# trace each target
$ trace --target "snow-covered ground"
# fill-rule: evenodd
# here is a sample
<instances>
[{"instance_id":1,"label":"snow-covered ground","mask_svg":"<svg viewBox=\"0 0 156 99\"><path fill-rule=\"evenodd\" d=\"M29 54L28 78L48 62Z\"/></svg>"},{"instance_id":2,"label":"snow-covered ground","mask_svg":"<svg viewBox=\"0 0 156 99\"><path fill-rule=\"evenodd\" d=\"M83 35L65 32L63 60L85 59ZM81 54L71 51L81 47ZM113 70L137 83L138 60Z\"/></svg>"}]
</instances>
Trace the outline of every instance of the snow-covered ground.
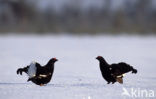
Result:
<instances>
[{"instance_id":1,"label":"snow-covered ground","mask_svg":"<svg viewBox=\"0 0 156 99\"><path fill-rule=\"evenodd\" d=\"M156 98L156 37L148 36L149 37L131 36L42 36L14 36L16 35L7 36L1 35L0 38L0 99L114 99L133 98L129 96L122 96L123 88L125 88L129 93L132 88L136 91L138 97L140 98L138 94L142 90L147 90L147 94L149 95L151 90L155 91L153 99ZM48 85L40 87L36 85L31 82L27 82L27 75L25 74L22 76L16 74L17 68L27 66L31 61L35 60L43 65L46 64L48 60L53 57L60 59L55 65L55 69L53 77L51 81ZM95 57L99 55L103 56L109 63L126 62L138 69L138 74L133 74L129 73L125 76L123 85L117 83L108 85L101 75L99 68L99 64ZM141 98L146 98L145 95Z\"/></svg>"}]
</instances>

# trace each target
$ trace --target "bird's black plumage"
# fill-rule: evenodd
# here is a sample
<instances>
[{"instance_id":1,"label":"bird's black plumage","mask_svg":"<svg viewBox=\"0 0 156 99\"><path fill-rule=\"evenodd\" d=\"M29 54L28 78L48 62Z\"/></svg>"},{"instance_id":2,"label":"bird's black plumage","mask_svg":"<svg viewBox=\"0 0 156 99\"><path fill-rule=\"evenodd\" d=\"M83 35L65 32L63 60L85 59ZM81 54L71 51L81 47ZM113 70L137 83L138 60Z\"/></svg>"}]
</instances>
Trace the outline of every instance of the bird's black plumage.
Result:
<instances>
[{"instance_id":1,"label":"bird's black plumage","mask_svg":"<svg viewBox=\"0 0 156 99\"><path fill-rule=\"evenodd\" d=\"M17 71L17 74L21 74L22 76L22 72L24 72L29 75L29 77L28 81L32 81L34 83L38 85L41 85L49 83L52 77L54 70L54 63L59 60L55 59L57 58L52 58L52 60L51 58L45 66L41 66L39 63L35 62L34 65L35 71L34 75L31 75L30 77L29 70L31 69L31 65L28 66L23 68L19 68Z\"/></svg>"},{"instance_id":2,"label":"bird's black plumage","mask_svg":"<svg viewBox=\"0 0 156 99\"><path fill-rule=\"evenodd\" d=\"M126 63L122 62L121 62L117 64L111 64L110 66L102 56L99 56L95 59L99 60L100 65L100 69L103 77L108 83L109 85L110 82L115 83L117 80L119 83L123 83L122 77L123 79L123 74L127 73L131 71L133 72L131 73L137 73L137 70L133 68L133 67Z\"/></svg>"}]
</instances>

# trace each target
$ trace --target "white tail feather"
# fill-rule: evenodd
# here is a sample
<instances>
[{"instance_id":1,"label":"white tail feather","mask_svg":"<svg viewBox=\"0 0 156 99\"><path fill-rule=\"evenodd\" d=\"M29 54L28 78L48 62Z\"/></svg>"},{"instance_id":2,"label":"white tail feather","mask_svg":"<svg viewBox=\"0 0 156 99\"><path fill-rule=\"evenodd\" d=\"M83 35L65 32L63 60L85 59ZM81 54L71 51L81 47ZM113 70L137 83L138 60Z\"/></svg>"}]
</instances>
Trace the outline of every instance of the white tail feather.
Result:
<instances>
[{"instance_id":1,"label":"white tail feather","mask_svg":"<svg viewBox=\"0 0 156 99\"><path fill-rule=\"evenodd\" d=\"M36 62L31 62L31 64L29 66L28 70L28 74L29 78L31 78L35 76L36 76Z\"/></svg>"}]
</instances>

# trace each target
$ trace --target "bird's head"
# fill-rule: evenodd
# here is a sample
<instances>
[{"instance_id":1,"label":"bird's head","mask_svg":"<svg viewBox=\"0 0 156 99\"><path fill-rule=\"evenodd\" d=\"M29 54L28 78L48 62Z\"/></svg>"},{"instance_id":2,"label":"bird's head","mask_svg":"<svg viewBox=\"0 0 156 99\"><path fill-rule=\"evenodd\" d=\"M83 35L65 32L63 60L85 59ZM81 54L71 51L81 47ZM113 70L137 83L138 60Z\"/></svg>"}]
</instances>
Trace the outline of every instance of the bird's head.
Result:
<instances>
[{"instance_id":1,"label":"bird's head","mask_svg":"<svg viewBox=\"0 0 156 99\"><path fill-rule=\"evenodd\" d=\"M109 65L106 61L102 56L97 56L96 59L101 63L105 65Z\"/></svg>"},{"instance_id":2,"label":"bird's head","mask_svg":"<svg viewBox=\"0 0 156 99\"><path fill-rule=\"evenodd\" d=\"M48 63L51 63L49 64L54 63L59 60L55 58L51 58Z\"/></svg>"},{"instance_id":3,"label":"bird's head","mask_svg":"<svg viewBox=\"0 0 156 99\"><path fill-rule=\"evenodd\" d=\"M101 56L97 56L96 59L100 61L100 60L104 60L105 59Z\"/></svg>"},{"instance_id":4,"label":"bird's head","mask_svg":"<svg viewBox=\"0 0 156 99\"><path fill-rule=\"evenodd\" d=\"M55 58L53 58L52 57L51 61L55 62L59 60Z\"/></svg>"},{"instance_id":5,"label":"bird's head","mask_svg":"<svg viewBox=\"0 0 156 99\"><path fill-rule=\"evenodd\" d=\"M46 64L51 66L52 65L57 61L59 60L55 58L51 58L48 62L48 63Z\"/></svg>"}]
</instances>

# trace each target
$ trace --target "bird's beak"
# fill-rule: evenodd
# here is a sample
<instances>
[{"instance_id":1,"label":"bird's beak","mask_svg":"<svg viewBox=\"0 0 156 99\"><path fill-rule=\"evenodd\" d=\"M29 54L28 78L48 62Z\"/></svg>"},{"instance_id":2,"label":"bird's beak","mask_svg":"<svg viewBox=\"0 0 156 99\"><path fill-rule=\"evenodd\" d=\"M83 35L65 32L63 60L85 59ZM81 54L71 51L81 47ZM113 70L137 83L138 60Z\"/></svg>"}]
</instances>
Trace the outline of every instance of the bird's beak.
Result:
<instances>
[{"instance_id":1,"label":"bird's beak","mask_svg":"<svg viewBox=\"0 0 156 99\"><path fill-rule=\"evenodd\" d=\"M54 58L52 58L56 61L58 61L58 59Z\"/></svg>"},{"instance_id":2,"label":"bird's beak","mask_svg":"<svg viewBox=\"0 0 156 99\"><path fill-rule=\"evenodd\" d=\"M55 59L55 61L58 61L58 59Z\"/></svg>"},{"instance_id":3,"label":"bird's beak","mask_svg":"<svg viewBox=\"0 0 156 99\"><path fill-rule=\"evenodd\" d=\"M98 59L98 57L94 58L97 59Z\"/></svg>"}]
</instances>

